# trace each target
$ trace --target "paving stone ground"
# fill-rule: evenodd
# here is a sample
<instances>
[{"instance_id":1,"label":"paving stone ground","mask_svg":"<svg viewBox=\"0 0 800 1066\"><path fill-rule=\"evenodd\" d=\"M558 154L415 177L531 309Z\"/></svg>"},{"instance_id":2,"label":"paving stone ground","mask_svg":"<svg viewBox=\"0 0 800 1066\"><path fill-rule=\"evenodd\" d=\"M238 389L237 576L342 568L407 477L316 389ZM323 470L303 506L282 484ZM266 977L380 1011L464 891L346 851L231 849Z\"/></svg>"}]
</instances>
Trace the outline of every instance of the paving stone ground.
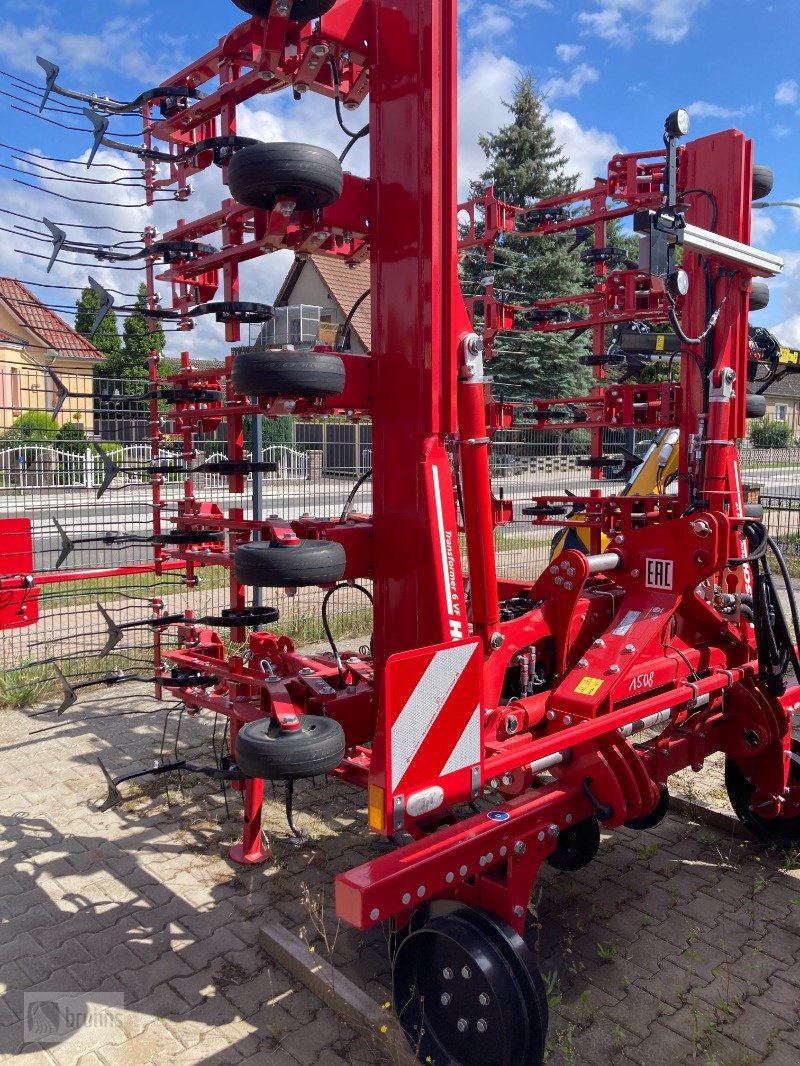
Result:
<instances>
[{"instance_id":1,"label":"paving stone ground","mask_svg":"<svg viewBox=\"0 0 800 1066\"><path fill-rule=\"evenodd\" d=\"M226 856L237 836L241 799L228 793L229 818L219 790L206 779L184 773L181 787L162 778L127 786L124 805L102 813L96 810L106 795L97 757L114 773L159 756L165 716L140 690L115 690L113 703L78 705L61 718L0 711L0 990L0 1060L35 1064L220 1066L247 1061L272 1066L369 1066L390 1061L386 1051L349 1026L266 957L256 943L259 925L276 918L384 1004L390 1001L385 929L363 933L338 926L330 893L334 874L380 853L386 844L366 831L362 795L336 783L297 788L297 821L314 835L314 847L299 850L287 840L281 796L267 802L266 820L275 859L258 868L235 867ZM671 813L658 829L637 833L625 829L605 834L600 854L588 868L567 876L545 868L532 902L533 928L551 1006L549 1062L561 1066L679 1066L800 1066L800 856L783 862L731 833ZM23 1043L24 993L73 995L95 1018L59 1044ZM196 761L212 762L212 719L183 717L178 745ZM117 1024L99 1028L97 1004L113 995L125 1002ZM721 789L718 768L692 779L707 802ZM172 752L178 720L175 712L167 719L167 749Z\"/></svg>"}]
</instances>

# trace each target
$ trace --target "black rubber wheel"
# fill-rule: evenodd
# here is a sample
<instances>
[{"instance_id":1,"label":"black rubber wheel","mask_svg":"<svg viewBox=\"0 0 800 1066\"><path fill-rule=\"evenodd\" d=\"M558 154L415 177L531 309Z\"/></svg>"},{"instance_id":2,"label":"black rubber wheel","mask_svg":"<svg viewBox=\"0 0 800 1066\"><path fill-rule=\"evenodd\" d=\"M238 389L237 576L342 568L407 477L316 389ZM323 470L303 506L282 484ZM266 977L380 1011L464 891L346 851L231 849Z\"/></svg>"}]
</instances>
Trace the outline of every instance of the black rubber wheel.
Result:
<instances>
[{"instance_id":1,"label":"black rubber wheel","mask_svg":"<svg viewBox=\"0 0 800 1066\"><path fill-rule=\"evenodd\" d=\"M664 786L661 787L658 801L652 811L641 817L628 820L623 824L627 827L637 830L644 830L651 829L657 826L662 822L669 810L670 797L668 789Z\"/></svg>"},{"instance_id":2,"label":"black rubber wheel","mask_svg":"<svg viewBox=\"0 0 800 1066\"><path fill-rule=\"evenodd\" d=\"M800 847L800 815L789 817L765 818L755 813L751 808L751 801L755 788L744 769L729 756L725 763L725 785L731 805L738 818L753 835L762 842L779 851L789 851ZM792 758L790 771L791 791L796 795L800 790L800 764ZM800 741L792 740L791 751L796 756L800 756ZM758 761L757 757L749 761L753 768L753 777Z\"/></svg>"},{"instance_id":3,"label":"black rubber wheel","mask_svg":"<svg viewBox=\"0 0 800 1066\"><path fill-rule=\"evenodd\" d=\"M274 541L260 541L243 545L236 549L234 560L235 577L245 586L271 588L302 587L334 583L340 580L344 573L346 562L346 554L341 544L323 540L306 540L296 544L285 545Z\"/></svg>"},{"instance_id":4,"label":"black rubber wheel","mask_svg":"<svg viewBox=\"0 0 800 1066\"><path fill-rule=\"evenodd\" d=\"M439 1066L539 1066L543 1062L548 1019L547 996L533 954L521 937L507 924L491 913L464 907L448 915L436 917L420 929L412 932L398 947L392 972L393 998L401 1027L419 1062L434 1062Z\"/></svg>"},{"instance_id":5,"label":"black rubber wheel","mask_svg":"<svg viewBox=\"0 0 800 1066\"><path fill-rule=\"evenodd\" d=\"M345 387L345 370L343 362L337 355L316 352L284 351L258 351L242 352L235 357L232 374L232 383L238 393L245 396L287 396L309 398L339 395Z\"/></svg>"},{"instance_id":6,"label":"black rubber wheel","mask_svg":"<svg viewBox=\"0 0 800 1066\"><path fill-rule=\"evenodd\" d=\"M337 0L293 0L289 18L293 21L309 21L320 17L329 11L335 4ZM248 14L255 17L266 18L270 12L273 0L233 0L234 4Z\"/></svg>"},{"instance_id":7,"label":"black rubber wheel","mask_svg":"<svg viewBox=\"0 0 800 1066\"><path fill-rule=\"evenodd\" d=\"M300 719L300 728L292 730L283 729L275 719L263 719L246 724L238 731L235 744L235 759L238 769L248 777L272 780L281 780L312 777L330 772L341 763L345 750L345 735L342 726L332 719L304 714Z\"/></svg>"},{"instance_id":8,"label":"black rubber wheel","mask_svg":"<svg viewBox=\"0 0 800 1066\"><path fill-rule=\"evenodd\" d=\"M342 166L334 154L318 146L296 143L257 143L242 149L233 156L228 167L228 182L231 196L241 204L256 208L271 210L279 198L296 200L296 210L318 210L335 202L341 194L343 183Z\"/></svg>"},{"instance_id":9,"label":"black rubber wheel","mask_svg":"<svg viewBox=\"0 0 800 1066\"><path fill-rule=\"evenodd\" d=\"M756 393L748 393L746 397L746 419L759 418L763 418L766 413L767 405L766 396Z\"/></svg>"},{"instance_id":10,"label":"black rubber wheel","mask_svg":"<svg viewBox=\"0 0 800 1066\"><path fill-rule=\"evenodd\" d=\"M753 201L761 199L769 195L772 190L774 182L774 177L772 169L768 166L755 164L753 167L752 196Z\"/></svg>"},{"instance_id":11,"label":"black rubber wheel","mask_svg":"<svg viewBox=\"0 0 800 1066\"><path fill-rule=\"evenodd\" d=\"M557 870L567 872L576 871L585 867L595 858L600 845L600 827L596 818L591 817L575 824L560 832L555 850L548 856L547 863Z\"/></svg>"},{"instance_id":12,"label":"black rubber wheel","mask_svg":"<svg viewBox=\"0 0 800 1066\"><path fill-rule=\"evenodd\" d=\"M769 287L765 282L757 280L752 280L751 287L749 305L749 311L755 311L763 309L768 306L770 298L770 291Z\"/></svg>"}]
</instances>

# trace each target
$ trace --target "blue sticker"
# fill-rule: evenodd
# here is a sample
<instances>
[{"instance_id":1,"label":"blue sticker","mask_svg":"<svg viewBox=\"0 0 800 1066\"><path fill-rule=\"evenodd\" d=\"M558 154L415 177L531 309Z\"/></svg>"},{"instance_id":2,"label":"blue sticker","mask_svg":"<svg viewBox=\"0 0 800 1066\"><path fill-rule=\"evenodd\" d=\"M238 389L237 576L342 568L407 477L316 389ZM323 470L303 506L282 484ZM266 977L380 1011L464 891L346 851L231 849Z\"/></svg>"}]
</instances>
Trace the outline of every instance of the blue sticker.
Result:
<instances>
[{"instance_id":1,"label":"blue sticker","mask_svg":"<svg viewBox=\"0 0 800 1066\"><path fill-rule=\"evenodd\" d=\"M489 819L502 822L508 820L510 816L508 812L502 811L494 810L489 812L488 812L487 816Z\"/></svg>"}]
</instances>

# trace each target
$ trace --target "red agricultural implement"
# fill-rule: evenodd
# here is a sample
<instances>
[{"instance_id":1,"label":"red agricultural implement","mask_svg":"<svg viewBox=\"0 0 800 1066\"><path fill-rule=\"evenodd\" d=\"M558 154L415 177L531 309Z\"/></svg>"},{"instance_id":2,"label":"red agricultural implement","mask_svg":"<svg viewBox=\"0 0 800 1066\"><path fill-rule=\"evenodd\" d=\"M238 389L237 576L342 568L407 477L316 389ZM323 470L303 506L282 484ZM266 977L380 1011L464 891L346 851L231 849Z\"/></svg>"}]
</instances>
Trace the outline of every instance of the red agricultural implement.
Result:
<instances>
[{"instance_id":1,"label":"red agricultural implement","mask_svg":"<svg viewBox=\"0 0 800 1066\"><path fill-rule=\"evenodd\" d=\"M653 827L667 813L669 776L723 751L727 786L737 816L760 838L777 846L800 844L800 752L792 738L792 714L800 704L796 609L787 624L766 559L781 556L753 508L744 505L737 449L748 407L748 316L752 279L780 273L781 261L750 246L751 202L768 173L753 165L753 143L734 129L682 144L686 115L678 110L666 122L663 149L615 156L590 189L524 208L503 204L490 188L482 200L460 206L456 193L457 0L236 0L252 16L154 93L162 113L142 104L148 132L143 156L151 189L187 191L193 174L217 164L229 193L218 210L162 236L170 256L158 276L155 251L146 261L151 296L157 276L173 287L172 316L184 320L198 307L214 307L232 342L253 306L238 303L240 264L279 248L371 263L371 352L246 350L230 357L215 383L186 356L174 379L184 454L190 455L197 425L227 419L231 490L242 491L244 417L335 414L372 418L373 513L263 520L197 497L189 478L174 527L195 542L165 544L159 520L159 477L154 478L157 566L229 567L233 639L248 640L247 590L371 582L375 626L369 652L305 656L279 630L250 632L248 654L230 657L216 628L185 618L146 624L178 627L181 650L156 655L156 670L186 707L227 716L234 746L233 786L245 793L245 826L234 860L265 861L260 822L263 782L332 774L367 792L369 825L378 834L410 833L414 841L336 877L336 911L359 929L390 921L394 928L394 999L401 1025L421 1062L539 1064L544 1056L548 1006L533 955L523 940L529 900L541 864L572 871L592 861L603 827ZM464 301L459 282L459 249L482 247L491 263L496 238L511 232L560 240L579 232L595 281L588 291L514 307L488 282L480 301ZM311 146L261 143L237 137L236 106L256 95L283 89L318 92L350 111L369 100L370 178L345 173L331 154ZM589 428L594 489L583 497L496 498L491 489L492 436L522 419L537 427ZM514 404L493 398L489 355L498 331L591 331L594 386L587 396ZM603 432L611 427L677 431L677 472L642 495L605 493ZM501 581L495 569L494 529L519 520L582 533L586 550L562 549L542 573ZM605 383L609 353L634 349L681 367L657 384ZM605 238L610 219L631 218L643 242L640 264L625 263ZM459 208L471 217L459 236Z\"/></svg>"}]
</instances>

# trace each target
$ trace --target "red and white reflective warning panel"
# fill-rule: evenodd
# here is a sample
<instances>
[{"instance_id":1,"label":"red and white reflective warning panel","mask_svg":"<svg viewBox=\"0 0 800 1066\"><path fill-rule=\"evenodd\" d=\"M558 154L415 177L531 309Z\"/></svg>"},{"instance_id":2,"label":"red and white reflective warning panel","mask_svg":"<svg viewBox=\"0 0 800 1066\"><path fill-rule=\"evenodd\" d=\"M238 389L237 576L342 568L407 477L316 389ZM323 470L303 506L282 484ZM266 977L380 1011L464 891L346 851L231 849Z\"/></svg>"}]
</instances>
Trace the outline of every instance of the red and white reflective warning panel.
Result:
<instances>
[{"instance_id":1,"label":"red and white reflective warning panel","mask_svg":"<svg viewBox=\"0 0 800 1066\"><path fill-rule=\"evenodd\" d=\"M446 803L458 802L476 795L481 786L482 740L482 660L480 639L469 639L397 654L390 657L386 665L387 748L386 779L395 817L398 812L398 799L403 796L403 810L412 817L431 812Z\"/></svg>"}]
</instances>

